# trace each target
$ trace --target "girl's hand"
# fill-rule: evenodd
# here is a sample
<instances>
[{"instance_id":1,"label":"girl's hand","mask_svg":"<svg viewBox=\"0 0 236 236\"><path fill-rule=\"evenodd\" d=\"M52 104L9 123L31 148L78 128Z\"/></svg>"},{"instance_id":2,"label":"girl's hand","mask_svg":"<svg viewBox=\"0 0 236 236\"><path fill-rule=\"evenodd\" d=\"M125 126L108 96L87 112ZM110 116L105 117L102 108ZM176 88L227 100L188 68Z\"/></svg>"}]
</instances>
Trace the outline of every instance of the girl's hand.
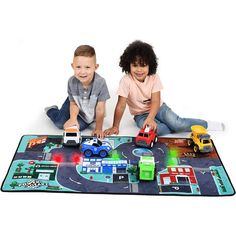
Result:
<instances>
[{"instance_id":1,"label":"girl's hand","mask_svg":"<svg viewBox=\"0 0 236 236\"><path fill-rule=\"evenodd\" d=\"M157 123L155 122L156 121L150 118L147 118L144 122L143 127L145 128L147 126L151 129L149 130L153 130L156 131L157 127Z\"/></svg>"},{"instance_id":2,"label":"girl's hand","mask_svg":"<svg viewBox=\"0 0 236 236\"><path fill-rule=\"evenodd\" d=\"M101 130L94 130L93 129L92 136L97 136L95 137L103 139L105 136L103 131Z\"/></svg>"},{"instance_id":3,"label":"girl's hand","mask_svg":"<svg viewBox=\"0 0 236 236\"><path fill-rule=\"evenodd\" d=\"M107 129L104 131L105 135L112 135L113 134L118 135L119 133L119 129L116 127L112 127L108 129Z\"/></svg>"},{"instance_id":4,"label":"girl's hand","mask_svg":"<svg viewBox=\"0 0 236 236\"><path fill-rule=\"evenodd\" d=\"M74 126L77 126L79 130L80 128L80 126L77 120L74 120L70 119L66 121L64 125L64 129Z\"/></svg>"}]
</instances>

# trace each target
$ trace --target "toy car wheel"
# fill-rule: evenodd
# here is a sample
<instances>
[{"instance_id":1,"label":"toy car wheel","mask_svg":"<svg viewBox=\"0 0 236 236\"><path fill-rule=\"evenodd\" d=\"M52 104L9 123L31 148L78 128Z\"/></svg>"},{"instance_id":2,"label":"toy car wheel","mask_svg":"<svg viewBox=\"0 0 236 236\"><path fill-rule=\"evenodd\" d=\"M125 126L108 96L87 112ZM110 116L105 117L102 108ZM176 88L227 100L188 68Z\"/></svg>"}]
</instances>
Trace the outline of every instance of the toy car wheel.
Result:
<instances>
[{"instance_id":1,"label":"toy car wheel","mask_svg":"<svg viewBox=\"0 0 236 236\"><path fill-rule=\"evenodd\" d=\"M99 153L100 157L105 157L109 154L104 150L101 150Z\"/></svg>"},{"instance_id":2,"label":"toy car wheel","mask_svg":"<svg viewBox=\"0 0 236 236\"><path fill-rule=\"evenodd\" d=\"M191 139L188 139L187 141L187 145L190 146L192 146L193 142Z\"/></svg>"},{"instance_id":3,"label":"toy car wheel","mask_svg":"<svg viewBox=\"0 0 236 236\"><path fill-rule=\"evenodd\" d=\"M85 149L84 154L86 157L91 157L93 153L92 152L91 150L86 150Z\"/></svg>"},{"instance_id":4,"label":"toy car wheel","mask_svg":"<svg viewBox=\"0 0 236 236\"><path fill-rule=\"evenodd\" d=\"M154 144L153 143L152 141L150 144L150 148L152 148Z\"/></svg>"},{"instance_id":5,"label":"toy car wheel","mask_svg":"<svg viewBox=\"0 0 236 236\"><path fill-rule=\"evenodd\" d=\"M194 145L193 150L196 154L199 150L198 146L196 145Z\"/></svg>"}]
</instances>

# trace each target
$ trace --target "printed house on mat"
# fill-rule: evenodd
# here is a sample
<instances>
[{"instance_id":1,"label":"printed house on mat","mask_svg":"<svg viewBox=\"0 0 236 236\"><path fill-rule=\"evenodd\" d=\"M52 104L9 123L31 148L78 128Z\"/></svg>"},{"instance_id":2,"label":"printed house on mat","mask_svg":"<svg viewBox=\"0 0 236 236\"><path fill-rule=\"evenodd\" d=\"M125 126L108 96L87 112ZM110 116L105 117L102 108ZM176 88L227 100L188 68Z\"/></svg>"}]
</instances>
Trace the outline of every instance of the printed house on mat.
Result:
<instances>
[{"instance_id":1,"label":"printed house on mat","mask_svg":"<svg viewBox=\"0 0 236 236\"><path fill-rule=\"evenodd\" d=\"M167 168L167 173L160 173L160 181L161 185L166 185L173 183L180 183L178 184L184 183L193 184L197 184L197 181L194 170L193 169L191 166L172 166Z\"/></svg>"}]
</instances>

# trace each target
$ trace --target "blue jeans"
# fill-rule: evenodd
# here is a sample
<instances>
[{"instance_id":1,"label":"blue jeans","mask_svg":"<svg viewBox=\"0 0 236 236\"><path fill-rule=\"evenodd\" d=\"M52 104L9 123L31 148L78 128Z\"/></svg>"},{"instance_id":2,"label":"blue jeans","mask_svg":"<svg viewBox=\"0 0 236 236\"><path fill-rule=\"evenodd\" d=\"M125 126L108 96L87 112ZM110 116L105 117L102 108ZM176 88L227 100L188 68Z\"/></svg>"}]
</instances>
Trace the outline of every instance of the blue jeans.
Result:
<instances>
[{"instance_id":1,"label":"blue jeans","mask_svg":"<svg viewBox=\"0 0 236 236\"><path fill-rule=\"evenodd\" d=\"M61 108L62 109L51 108L51 109L47 111L47 115L55 125L57 128L62 129L66 121L69 120L70 116L70 102L68 96L67 98L63 104ZM79 116L78 115L77 119L80 126L80 131L81 131L87 128L90 124L87 123Z\"/></svg>"},{"instance_id":2,"label":"blue jeans","mask_svg":"<svg viewBox=\"0 0 236 236\"><path fill-rule=\"evenodd\" d=\"M156 116L155 115L155 120L157 124L157 132L158 136L164 135L177 132L190 132L191 130L191 126L194 125L200 125L206 128L207 128L207 122L203 120L199 119L187 118L182 118L180 117L176 114L164 103L163 103L160 108ZM134 116L134 120L135 120L137 126L140 128L142 127L149 113L145 113L143 114Z\"/></svg>"}]
</instances>

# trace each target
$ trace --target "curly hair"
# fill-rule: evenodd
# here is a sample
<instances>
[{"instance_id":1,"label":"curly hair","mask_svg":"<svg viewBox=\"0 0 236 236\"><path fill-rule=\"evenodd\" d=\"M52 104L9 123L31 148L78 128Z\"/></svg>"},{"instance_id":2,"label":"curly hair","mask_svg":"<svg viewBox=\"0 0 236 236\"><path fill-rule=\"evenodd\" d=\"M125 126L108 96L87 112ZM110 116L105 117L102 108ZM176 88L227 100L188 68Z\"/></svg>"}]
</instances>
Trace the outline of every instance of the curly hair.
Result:
<instances>
[{"instance_id":1,"label":"curly hair","mask_svg":"<svg viewBox=\"0 0 236 236\"><path fill-rule=\"evenodd\" d=\"M148 65L149 67L149 71L148 75L156 74L156 70L158 65L158 58L157 58L152 46L146 43L139 40L137 40L128 45L128 46L120 57L120 61L119 65L122 69L122 72L129 73L130 73L130 64L137 63L142 66L143 65Z\"/></svg>"}]
</instances>

